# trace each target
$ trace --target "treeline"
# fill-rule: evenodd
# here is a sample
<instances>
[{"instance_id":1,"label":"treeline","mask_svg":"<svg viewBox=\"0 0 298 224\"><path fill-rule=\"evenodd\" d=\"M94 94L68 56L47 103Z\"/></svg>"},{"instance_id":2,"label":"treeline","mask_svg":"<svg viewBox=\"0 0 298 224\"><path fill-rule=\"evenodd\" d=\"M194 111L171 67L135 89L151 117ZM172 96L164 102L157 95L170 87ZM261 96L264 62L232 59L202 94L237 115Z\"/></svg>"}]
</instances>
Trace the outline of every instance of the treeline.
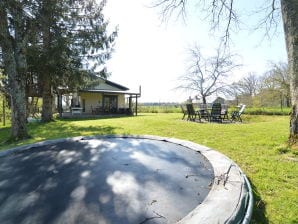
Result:
<instances>
[{"instance_id":1,"label":"treeline","mask_svg":"<svg viewBox=\"0 0 298 224\"><path fill-rule=\"evenodd\" d=\"M168 104L161 104L157 103L154 105L143 105L143 104L138 106L138 113L181 113L181 109L179 103L167 105ZM288 116L291 110L289 107L279 108L281 107L246 107L244 114L251 115L277 115ZM230 104L229 107L229 111L230 113L238 108L234 105ZM199 107L197 103L194 104L196 110L197 109L200 108Z\"/></svg>"},{"instance_id":2,"label":"treeline","mask_svg":"<svg viewBox=\"0 0 298 224\"><path fill-rule=\"evenodd\" d=\"M270 68L264 75L259 76L255 73L250 73L246 76L237 82L232 83L226 90L226 95L233 98L232 103L237 105L241 103L245 104L251 107L275 107L286 108L291 106L290 87L290 79L288 71L288 67L286 63L280 63L271 63Z\"/></svg>"}]
</instances>

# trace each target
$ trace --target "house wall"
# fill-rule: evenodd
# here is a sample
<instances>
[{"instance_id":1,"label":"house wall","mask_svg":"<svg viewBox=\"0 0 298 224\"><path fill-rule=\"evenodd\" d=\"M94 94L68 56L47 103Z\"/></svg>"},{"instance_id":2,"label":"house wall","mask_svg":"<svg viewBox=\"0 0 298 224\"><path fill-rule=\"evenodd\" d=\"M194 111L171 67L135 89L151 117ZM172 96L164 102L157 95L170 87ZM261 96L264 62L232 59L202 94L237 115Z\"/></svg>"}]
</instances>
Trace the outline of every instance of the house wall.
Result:
<instances>
[{"instance_id":1,"label":"house wall","mask_svg":"<svg viewBox=\"0 0 298 224\"><path fill-rule=\"evenodd\" d=\"M97 107L102 106L103 100L103 95L102 93L86 92L80 92L80 97L81 107L83 107L83 99L85 99L85 112L87 113L91 113L91 106L93 107ZM124 108L126 107L125 102L125 95L123 94L106 94L109 95L118 95L118 108Z\"/></svg>"},{"instance_id":2,"label":"house wall","mask_svg":"<svg viewBox=\"0 0 298 224\"><path fill-rule=\"evenodd\" d=\"M127 107L125 104L125 95L123 94L119 95L118 96L118 108L123 108Z\"/></svg>"},{"instance_id":3,"label":"house wall","mask_svg":"<svg viewBox=\"0 0 298 224\"><path fill-rule=\"evenodd\" d=\"M82 92L78 95L80 95L81 107L83 107L83 99L85 99L85 112L87 113L91 113L91 106L93 107L97 107L102 106L102 99L103 101L102 95L101 93L83 92Z\"/></svg>"}]
</instances>

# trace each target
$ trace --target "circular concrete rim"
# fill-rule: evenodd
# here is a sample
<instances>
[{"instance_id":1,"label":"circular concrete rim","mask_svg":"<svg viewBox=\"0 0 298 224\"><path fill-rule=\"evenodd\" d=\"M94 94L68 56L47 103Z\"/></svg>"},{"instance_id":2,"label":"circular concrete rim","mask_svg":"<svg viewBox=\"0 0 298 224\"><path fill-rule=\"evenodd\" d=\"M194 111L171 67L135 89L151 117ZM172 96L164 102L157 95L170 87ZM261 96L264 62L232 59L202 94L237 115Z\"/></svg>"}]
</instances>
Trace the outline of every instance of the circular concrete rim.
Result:
<instances>
[{"instance_id":1,"label":"circular concrete rim","mask_svg":"<svg viewBox=\"0 0 298 224\"><path fill-rule=\"evenodd\" d=\"M180 224L187 224L204 223L208 224L223 223L241 223L245 224L250 222L253 208L253 196L250 184L247 178L237 164L224 155L210 148L189 141L172 138L163 137L148 135L99 135L95 136L81 136L68 138L64 138L53 140L49 140L9 149L0 153L0 158L17 152L28 150L33 147L49 145L65 141L74 141L109 138L128 138L145 139L161 141L177 144L185 147L200 153L209 160L214 170L214 179L212 187L209 193L202 203L200 204L186 216L177 223ZM238 213L242 213L240 218Z\"/></svg>"}]
</instances>

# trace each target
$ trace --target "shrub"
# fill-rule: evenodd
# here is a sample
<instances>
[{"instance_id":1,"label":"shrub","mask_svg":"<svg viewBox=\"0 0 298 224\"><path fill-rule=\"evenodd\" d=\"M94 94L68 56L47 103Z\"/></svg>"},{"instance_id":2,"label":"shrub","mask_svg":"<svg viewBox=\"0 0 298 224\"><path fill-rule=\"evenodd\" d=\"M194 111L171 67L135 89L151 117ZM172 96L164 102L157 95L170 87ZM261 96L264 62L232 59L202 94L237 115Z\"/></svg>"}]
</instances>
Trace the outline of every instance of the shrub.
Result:
<instances>
[{"instance_id":1,"label":"shrub","mask_svg":"<svg viewBox=\"0 0 298 224\"><path fill-rule=\"evenodd\" d=\"M245 111L245 114L254 115L281 115L285 116L289 115L290 112L290 108L282 108L284 109L278 108L253 108L248 107Z\"/></svg>"}]
</instances>

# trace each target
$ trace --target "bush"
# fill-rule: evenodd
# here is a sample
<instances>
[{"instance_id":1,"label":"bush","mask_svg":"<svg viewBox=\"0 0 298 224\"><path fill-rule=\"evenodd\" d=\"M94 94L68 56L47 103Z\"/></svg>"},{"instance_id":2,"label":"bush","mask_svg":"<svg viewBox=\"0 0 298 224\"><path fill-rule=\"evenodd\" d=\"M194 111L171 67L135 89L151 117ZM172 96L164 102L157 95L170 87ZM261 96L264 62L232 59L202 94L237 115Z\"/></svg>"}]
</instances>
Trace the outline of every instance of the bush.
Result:
<instances>
[{"instance_id":1,"label":"bush","mask_svg":"<svg viewBox=\"0 0 298 224\"><path fill-rule=\"evenodd\" d=\"M244 113L246 114L253 115L281 115L285 116L289 115L290 111L290 108L282 108L284 109L278 108L253 108L247 107Z\"/></svg>"}]
</instances>

